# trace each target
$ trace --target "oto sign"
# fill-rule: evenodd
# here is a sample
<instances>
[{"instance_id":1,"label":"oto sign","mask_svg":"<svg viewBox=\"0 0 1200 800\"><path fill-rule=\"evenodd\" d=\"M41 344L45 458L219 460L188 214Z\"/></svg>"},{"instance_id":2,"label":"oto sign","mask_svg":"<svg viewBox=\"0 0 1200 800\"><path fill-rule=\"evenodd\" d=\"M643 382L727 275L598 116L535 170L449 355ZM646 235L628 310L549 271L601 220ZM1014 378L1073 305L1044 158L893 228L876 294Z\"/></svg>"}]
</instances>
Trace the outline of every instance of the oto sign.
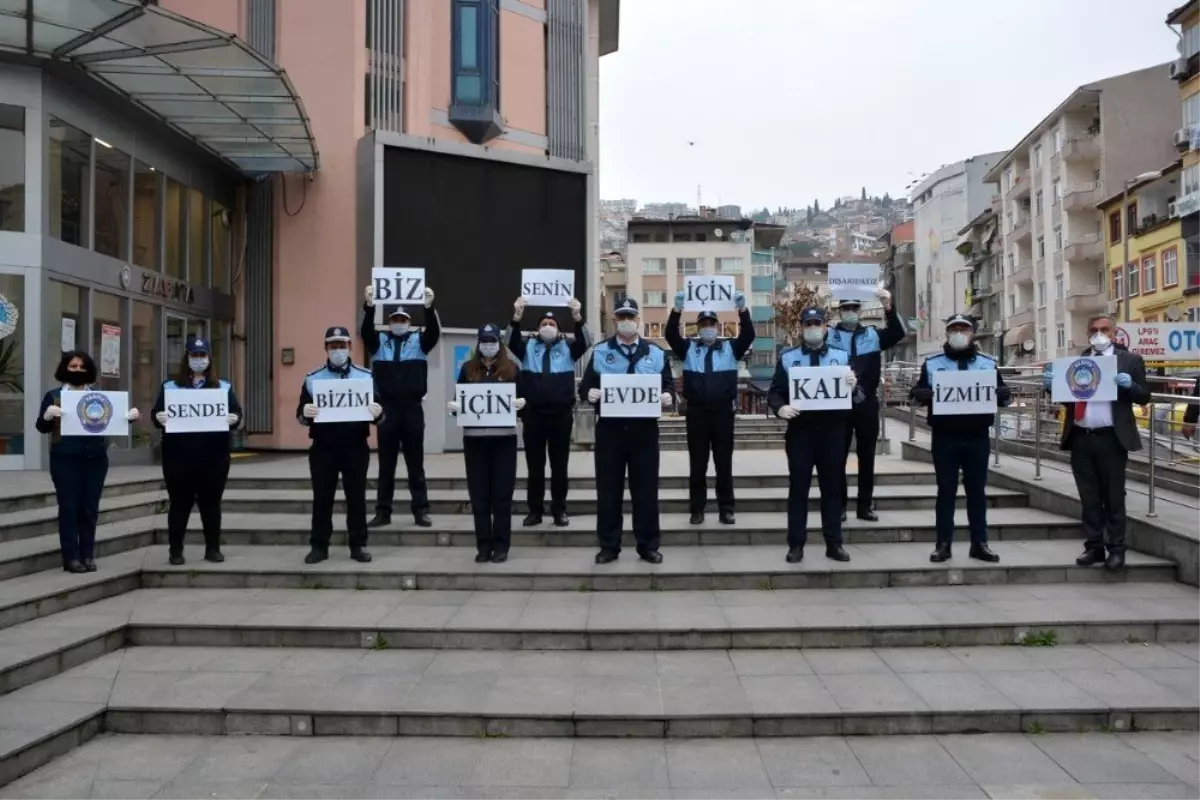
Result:
<instances>
[{"instance_id":1,"label":"oto sign","mask_svg":"<svg viewBox=\"0 0 1200 800\"><path fill-rule=\"evenodd\" d=\"M662 377L658 374L601 374L601 385L600 414L602 418L660 418L662 409L661 403Z\"/></svg>"},{"instance_id":2,"label":"oto sign","mask_svg":"<svg viewBox=\"0 0 1200 800\"><path fill-rule=\"evenodd\" d=\"M1195 362L1200 361L1200 325L1193 323L1125 323L1115 331L1114 341L1124 346L1133 353L1140 355L1147 361L1176 361Z\"/></svg>"},{"instance_id":3,"label":"oto sign","mask_svg":"<svg viewBox=\"0 0 1200 800\"><path fill-rule=\"evenodd\" d=\"M318 407L318 414L314 423L358 422L370 422L375 420L368 407L373 401L373 381L369 379L328 379L312 381L312 403Z\"/></svg>"},{"instance_id":4,"label":"oto sign","mask_svg":"<svg viewBox=\"0 0 1200 800\"><path fill-rule=\"evenodd\" d=\"M718 312L735 310L735 278L731 276L700 275L700 276L686 276L684 290L685 295L684 304L684 311L709 311Z\"/></svg>"},{"instance_id":5,"label":"oto sign","mask_svg":"<svg viewBox=\"0 0 1200 800\"><path fill-rule=\"evenodd\" d=\"M833 367L791 367L788 374L789 390L789 406L804 411L849 410L852 406L852 391L845 381L850 371L846 366Z\"/></svg>"},{"instance_id":6,"label":"oto sign","mask_svg":"<svg viewBox=\"0 0 1200 800\"><path fill-rule=\"evenodd\" d=\"M566 307L570 299L574 296L575 286L575 273L571 270L535 269L523 269L522 273L521 294L527 299L529 306L542 307Z\"/></svg>"},{"instance_id":7,"label":"oto sign","mask_svg":"<svg viewBox=\"0 0 1200 800\"><path fill-rule=\"evenodd\" d=\"M425 281L425 270L421 268L399 268L377 267L372 269L372 280L375 302L392 305L415 305L424 303Z\"/></svg>"},{"instance_id":8,"label":"oto sign","mask_svg":"<svg viewBox=\"0 0 1200 800\"><path fill-rule=\"evenodd\" d=\"M515 383L471 383L455 385L455 396L459 405L457 420L459 427L516 427Z\"/></svg>"},{"instance_id":9,"label":"oto sign","mask_svg":"<svg viewBox=\"0 0 1200 800\"><path fill-rule=\"evenodd\" d=\"M995 414L997 407L996 395L997 383L997 372L993 370L954 370L934 372L932 376L933 401L932 414L939 415Z\"/></svg>"},{"instance_id":10,"label":"oto sign","mask_svg":"<svg viewBox=\"0 0 1200 800\"><path fill-rule=\"evenodd\" d=\"M165 432L173 433L229 432L229 427L226 417L228 413L228 389L176 389L164 391L164 410L167 415Z\"/></svg>"}]
</instances>

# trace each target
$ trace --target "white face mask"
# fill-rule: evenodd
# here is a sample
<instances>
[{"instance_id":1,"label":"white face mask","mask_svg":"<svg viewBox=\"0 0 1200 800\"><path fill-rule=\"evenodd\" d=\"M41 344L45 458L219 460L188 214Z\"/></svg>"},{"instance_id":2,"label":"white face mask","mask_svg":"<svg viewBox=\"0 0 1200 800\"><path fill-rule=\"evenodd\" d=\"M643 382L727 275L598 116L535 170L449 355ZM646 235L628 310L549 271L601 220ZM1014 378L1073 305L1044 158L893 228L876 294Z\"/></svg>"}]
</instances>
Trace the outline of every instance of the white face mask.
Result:
<instances>
[{"instance_id":1,"label":"white face mask","mask_svg":"<svg viewBox=\"0 0 1200 800\"><path fill-rule=\"evenodd\" d=\"M823 326L808 326L803 329L802 337L805 344L815 348L824 342L825 334L825 330Z\"/></svg>"},{"instance_id":2,"label":"white face mask","mask_svg":"<svg viewBox=\"0 0 1200 800\"><path fill-rule=\"evenodd\" d=\"M558 336L558 330L556 326L550 325L544 325L539 330L539 336L542 341L548 343L554 341Z\"/></svg>"},{"instance_id":3,"label":"white face mask","mask_svg":"<svg viewBox=\"0 0 1200 800\"><path fill-rule=\"evenodd\" d=\"M342 367L349 361L350 353L348 349L343 348L341 349L328 350L328 359L331 364L337 367Z\"/></svg>"},{"instance_id":4,"label":"white face mask","mask_svg":"<svg viewBox=\"0 0 1200 800\"><path fill-rule=\"evenodd\" d=\"M408 333L410 329L410 323L406 322L396 322L390 323L389 328L391 333L398 336Z\"/></svg>"},{"instance_id":5,"label":"white face mask","mask_svg":"<svg viewBox=\"0 0 1200 800\"><path fill-rule=\"evenodd\" d=\"M1093 348L1098 351L1106 350L1111 345L1111 340L1105 333L1098 332L1090 337L1090 343Z\"/></svg>"},{"instance_id":6,"label":"white face mask","mask_svg":"<svg viewBox=\"0 0 1200 800\"><path fill-rule=\"evenodd\" d=\"M498 354L500 347L499 342L481 342L478 346L478 350L481 356L485 358L493 358Z\"/></svg>"},{"instance_id":7,"label":"white face mask","mask_svg":"<svg viewBox=\"0 0 1200 800\"><path fill-rule=\"evenodd\" d=\"M208 369L210 362L209 358L204 357L202 358L189 358L189 367L192 373L203 373Z\"/></svg>"},{"instance_id":8,"label":"white face mask","mask_svg":"<svg viewBox=\"0 0 1200 800\"><path fill-rule=\"evenodd\" d=\"M949 334L947 341L951 349L956 350L965 350L971 345L971 338L970 334L959 332Z\"/></svg>"},{"instance_id":9,"label":"white face mask","mask_svg":"<svg viewBox=\"0 0 1200 800\"><path fill-rule=\"evenodd\" d=\"M699 337L703 342L708 343L714 342L717 338L718 330L714 327L707 327L699 329Z\"/></svg>"},{"instance_id":10,"label":"white face mask","mask_svg":"<svg viewBox=\"0 0 1200 800\"><path fill-rule=\"evenodd\" d=\"M841 321L846 324L852 326L857 325L859 318L859 314L854 311L845 311L840 314Z\"/></svg>"},{"instance_id":11,"label":"white face mask","mask_svg":"<svg viewBox=\"0 0 1200 800\"><path fill-rule=\"evenodd\" d=\"M628 320L624 320L617 323L617 329L620 334L627 337L631 337L636 335L638 331L638 324L636 321Z\"/></svg>"}]
</instances>

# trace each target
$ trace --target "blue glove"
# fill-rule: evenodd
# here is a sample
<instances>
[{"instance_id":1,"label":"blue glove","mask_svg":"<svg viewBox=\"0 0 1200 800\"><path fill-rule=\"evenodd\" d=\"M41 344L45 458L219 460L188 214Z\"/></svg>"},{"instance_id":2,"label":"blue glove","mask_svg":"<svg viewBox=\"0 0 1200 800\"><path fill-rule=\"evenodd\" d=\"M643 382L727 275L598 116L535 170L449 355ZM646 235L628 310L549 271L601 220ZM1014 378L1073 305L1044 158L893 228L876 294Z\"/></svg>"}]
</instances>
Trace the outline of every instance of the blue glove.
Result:
<instances>
[{"instance_id":1,"label":"blue glove","mask_svg":"<svg viewBox=\"0 0 1200 800\"><path fill-rule=\"evenodd\" d=\"M735 291L734 295L735 307L739 312L745 309L746 303L744 294L740 291Z\"/></svg>"},{"instance_id":2,"label":"blue glove","mask_svg":"<svg viewBox=\"0 0 1200 800\"><path fill-rule=\"evenodd\" d=\"M684 301L685 295L684 291L681 290L676 292L674 300L674 310L677 312L682 312L684 307Z\"/></svg>"},{"instance_id":3,"label":"blue glove","mask_svg":"<svg viewBox=\"0 0 1200 800\"><path fill-rule=\"evenodd\" d=\"M1115 381L1118 386L1123 389L1127 389L1131 387L1132 383L1132 379L1130 375L1126 373L1118 373L1115 377Z\"/></svg>"}]
</instances>

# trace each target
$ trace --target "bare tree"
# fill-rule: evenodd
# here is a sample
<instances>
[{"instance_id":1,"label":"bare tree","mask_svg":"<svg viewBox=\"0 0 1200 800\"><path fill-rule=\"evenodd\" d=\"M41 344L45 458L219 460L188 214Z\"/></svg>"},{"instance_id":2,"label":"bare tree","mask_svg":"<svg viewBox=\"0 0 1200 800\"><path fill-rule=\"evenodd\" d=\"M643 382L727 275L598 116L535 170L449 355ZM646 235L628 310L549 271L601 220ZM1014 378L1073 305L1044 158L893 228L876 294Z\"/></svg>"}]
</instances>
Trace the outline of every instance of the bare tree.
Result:
<instances>
[{"instance_id":1,"label":"bare tree","mask_svg":"<svg viewBox=\"0 0 1200 800\"><path fill-rule=\"evenodd\" d=\"M804 310L814 307L821 308L828 316L829 310L828 305L829 299L817 286L801 281L794 281L782 297L774 304L776 335L776 341L783 341L788 347L797 345L801 339L801 326L800 319Z\"/></svg>"}]
</instances>

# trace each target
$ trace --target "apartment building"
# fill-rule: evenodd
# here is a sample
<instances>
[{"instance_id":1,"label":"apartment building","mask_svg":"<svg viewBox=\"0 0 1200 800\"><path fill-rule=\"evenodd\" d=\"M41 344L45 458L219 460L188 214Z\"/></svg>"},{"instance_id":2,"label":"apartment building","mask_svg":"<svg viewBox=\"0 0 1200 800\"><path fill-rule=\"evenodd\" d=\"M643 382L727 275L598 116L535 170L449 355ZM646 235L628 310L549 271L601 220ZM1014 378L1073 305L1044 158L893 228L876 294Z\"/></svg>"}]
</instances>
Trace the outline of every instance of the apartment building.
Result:
<instances>
[{"instance_id":1,"label":"apartment building","mask_svg":"<svg viewBox=\"0 0 1200 800\"><path fill-rule=\"evenodd\" d=\"M1066 354L1072 343L1084 342L1087 317L1108 307L1104 220L1096 204L1122 188L1126 180L1169 163L1176 157L1173 138L1178 127L1178 90L1164 64L1080 86L1021 139L985 176L986 182L1000 184L1004 257L1003 310L1006 346L1017 364Z\"/></svg>"},{"instance_id":2,"label":"apartment building","mask_svg":"<svg viewBox=\"0 0 1200 800\"><path fill-rule=\"evenodd\" d=\"M881 278L893 296L893 303L908 332L905 340L893 348L885 359L889 361L898 360L912 362L916 360L916 332L918 328L916 310L916 293L914 248L914 221L909 220L893 227L879 238L878 243L882 249L881 260Z\"/></svg>"},{"instance_id":3,"label":"apartment building","mask_svg":"<svg viewBox=\"0 0 1200 800\"><path fill-rule=\"evenodd\" d=\"M919 323L916 343L917 357L923 357L939 350L944 342L944 319L961 312L971 268L965 265L957 249L961 229L990 206L996 190L988 176L1006 154L999 152L979 155L941 167L928 176L912 191L910 198L914 211L914 263L916 283L916 315Z\"/></svg>"},{"instance_id":4,"label":"apartment building","mask_svg":"<svg viewBox=\"0 0 1200 800\"><path fill-rule=\"evenodd\" d=\"M1179 58L1168 67L1168 75L1179 84L1179 98L1182 109L1182 125L1174 138L1176 147L1182 154L1180 182L1173 212L1181 219L1182 248L1180 252L1183 290L1193 308L1200 291L1200 0L1192 0L1171 13L1166 20L1168 24L1179 28Z\"/></svg>"},{"instance_id":5,"label":"apartment building","mask_svg":"<svg viewBox=\"0 0 1200 800\"><path fill-rule=\"evenodd\" d=\"M977 329L976 338L981 349L997 357L1002 362L1001 344L1002 319L1000 303L1003 292L1003 235L1000 231L1001 200L996 196L990 206L970 221L959 233L960 239L956 248L964 260L967 269L962 309L976 321Z\"/></svg>"}]
</instances>

